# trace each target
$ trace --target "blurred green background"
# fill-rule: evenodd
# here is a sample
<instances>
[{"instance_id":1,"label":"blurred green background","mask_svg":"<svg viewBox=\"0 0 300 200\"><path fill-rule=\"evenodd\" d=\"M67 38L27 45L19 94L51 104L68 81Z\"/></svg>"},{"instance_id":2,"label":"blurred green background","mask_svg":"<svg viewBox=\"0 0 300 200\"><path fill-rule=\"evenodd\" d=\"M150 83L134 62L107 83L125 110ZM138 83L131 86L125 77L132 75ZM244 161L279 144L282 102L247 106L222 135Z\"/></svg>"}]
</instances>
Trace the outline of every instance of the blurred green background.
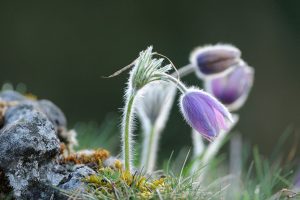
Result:
<instances>
[{"instance_id":1,"label":"blurred green background","mask_svg":"<svg viewBox=\"0 0 300 200\"><path fill-rule=\"evenodd\" d=\"M0 85L8 81L15 85L20 82L26 84L29 91L41 98L50 99L62 108L68 118L70 128L77 122L95 121L101 123L109 112L120 114L120 109L123 105L123 94L127 73L111 79L102 79L101 76L108 75L133 61L141 50L152 44L155 50L169 57L178 67L187 64L190 51L196 46L210 43L225 42L231 43L242 49L243 57L256 70L255 85L245 106L240 112L241 120L235 129L242 133L244 138L259 146L267 154L275 144L278 138L290 124L298 130L300 122L300 92L299 43L300 27L299 0L218 1L214 0L199 1L176 1L166 0L140 1L136 0L118 1L114 0L48 1L12 1L0 0ZM169 155L173 149L190 144L190 128L184 123L175 105L162 140L162 150L165 155ZM183 80L191 84L200 84L192 74Z\"/></svg>"}]
</instances>

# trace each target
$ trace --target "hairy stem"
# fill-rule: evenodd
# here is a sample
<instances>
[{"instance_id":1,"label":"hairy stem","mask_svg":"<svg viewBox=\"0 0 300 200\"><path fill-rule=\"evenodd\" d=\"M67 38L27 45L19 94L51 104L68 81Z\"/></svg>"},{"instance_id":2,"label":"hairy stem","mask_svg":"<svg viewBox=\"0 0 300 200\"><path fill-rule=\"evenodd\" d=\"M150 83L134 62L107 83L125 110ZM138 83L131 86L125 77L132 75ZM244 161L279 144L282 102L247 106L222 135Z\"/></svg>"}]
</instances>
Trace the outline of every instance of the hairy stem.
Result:
<instances>
[{"instance_id":1,"label":"hairy stem","mask_svg":"<svg viewBox=\"0 0 300 200\"><path fill-rule=\"evenodd\" d=\"M183 93L187 92L188 89L187 88L180 80L168 74L165 74L162 76L162 80L171 82L176 85L177 88Z\"/></svg>"},{"instance_id":2,"label":"hairy stem","mask_svg":"<svg viewBox=\"0 0 300 200\"><path fill-rule=\"evenodd\" d=\"M238 115L233 115L233 122L228 129L229 130L221 130L219 134L214 141L210 143L206 149L206 150L203 155L203 157L201 161L201 167L208 165L211 161L216 155L224 143L225 139L228 134L237 123L239 119ZM199 176L199 180L203 180L206 174L207 166L202 172L200 178Z\"/></svg>"},{"instance_id":3,"label":"hairy stem","mask_svg":"<svg viewBox=\"0 0 300 200\"><path fill-rule=\"evenodd\" d=\"M192 64L188 64L180 68L175 72L172 75L172 76L177 77L179 74L179 78L181 78L194 72L195 72L195 68Z\"/></svg>"},{"instance_id":4,"label":"hairy stem","mask_svg":"<svg viewBox=\"0 0 300 200\"><path fill-rule=\"evenodd\" d=\"M193 173L197 172L198 169L199 171L199 167L201 163L201 156L203 153L205 149L205 145L201 135L196 130L192 129L192 135L193 153L193 157L194 161L191 168L191 172Z\"/></svg>"},{"instance_id":5,"label":"hairy stem","mask_svg":"<svg viewBox=\"0 0 300 200\"><path fill-rule=\"evenodd\" d=\"M130 171L131 169L132 151L131 153L132 145L132 135L131 131L132 125L133 105L136 94L135 93L131 93L128 97L127 100L124 111L125 111L125 113L122 124L124 125L123 132L123 136L122 134L123 140L123 157L125 164L125 169L126 171Z\"/></svg>"},{"instance_id":6,"label":"hairy stem","mask_svg":"<svg viewBox=\"0 0 300 200\"><path fill-rule=\"evenodd\" d=\"M156 126L152 125L151 126L149 133L145 135L146 145L145 147L144 145L143 151L144 151L142 155L144 155L147 157L143 158L143 162L144 161L142 164L145 168L146 173L147 172L152 172L155 164L157 149L158 143L158 136L157 138L158 133L155 131L155 127Z\"/></svg>"}]
</instances>

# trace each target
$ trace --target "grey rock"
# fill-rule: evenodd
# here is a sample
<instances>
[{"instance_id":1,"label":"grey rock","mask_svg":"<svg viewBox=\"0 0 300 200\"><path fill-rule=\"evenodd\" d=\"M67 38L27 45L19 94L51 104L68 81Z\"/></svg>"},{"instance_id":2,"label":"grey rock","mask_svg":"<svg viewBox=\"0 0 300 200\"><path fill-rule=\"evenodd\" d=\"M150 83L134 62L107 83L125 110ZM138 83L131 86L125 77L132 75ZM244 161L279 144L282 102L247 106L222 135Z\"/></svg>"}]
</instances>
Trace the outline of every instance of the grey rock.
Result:
<instances>
[{"instance_id":1,"label":"grey rock","mask_svg":"<svg viewBox=\"0 0 300 200\"><path fill-rule=\"evenodd\" d=\"M5 125L1 131L0 136L0 168L4 169L4 170L13 166L16 166L19 160L26 160L31 161L46 162L58 155L60 146L55 131L53 124L45 117L45 115L37 111L30 105L19 105L15 107L10 109L9 109L5 117L9 123Z\"/></svg>"},{"instance_id":2,"label":"grey rock","mask_svg":"<svg viewBox=\"0 0 300 200\"><path fill-rule=\"evenodd\" d=\"M49 197L55 194L56 189L49 186L51 182L47 179L46 172L51 170L53 159L58 157L60 145L53 125L44 114L36 110L33 103L28 102L24 102L8 109L5 115L5 124L0 133L0 167L8 178L10 185L13 189L15 199L45 199L44 197Z\"/></svg>"},{"instance_id":3,"label":"grey rock","mask_svg":"<svg viewBox=\"0 0 300 200\"><path fill-rule=\"evenodd\" d=\"M45 172L50 171L53 163L43 164L45 165L39 165L38 161L31 162L27 162L22 160L20 160L14 168L9 169L6 173L8 177L10 185L12 186L15 199L48 199L52 196L53 198L59 194L59 190L56 189L47 178Z\"/></svg>"},{"instance_id":4,"label":"grey rock","mask_svg":"<svg viewBox=\"0 0 300 200\"><path fill-rule=\"evenodd\" d=\"M67 121L62 111L51 102L47 100L35 101L29 100L17 93L12 91L0 92L0 99L7 101L18 101L17 105L9 106L4 114L4 125L0 129L0 171L3 172L2 177L6 178L13 193L14 199L18 200L29 199L69 199L65 194L69 191L84 191L84 185L83 178L96 172L84 165L60 165L57 161L59 157L60 143L59 130L66 130ZM67 192L62 192L63 189ZM2 191L0 189L0 196Z\"/></svg>"},{"instance_id":5,"label":"grey rock","mask_svg":"<svg viewBox=\"0 0 300 200\"><path fill-rule=\"evenodd\" d=\"M70 191L76 191L80 192L84 191L84 185L83 178L90 175L95 174L96 172L90 168L84 165L75 165L72 170L73 172L70 173L68 177L63 180L58 186L59 188Z\"/></svg>"},{"instance_id":6,"label":"grey rock","mask_svg":"<svg viewBox=\"0 0 300 200\"><path fill-rule=\"evenodd\" d=\"M47 100L41 100L37 102L41 110L55 126L60 127L66 127L67 125L67 121L65 116L63 112L54 104L51 101Z\"/></svg>"},{"instance_id":7,"label":"grey rock","mask_svg":"<svg viewBox=\"0 0 300 200\"><path fill-rule=\"evenodd\" d=\"M8 107L7 111L5 113L5 117L4 115L5 120L4 124L6 125L10 125L24 117L31 115L31 114L34 110L35 112L37 111L35 108L35 103L32 101L23 101L23 102L16 105L17 106Z\"/></svg>"},{"instance_id":8,"label":"grey rock","mask_svg":"<svg viewBox=\"0 0 300 200\"><path fill-rule=\"evenodd\" d=\"M69 166L56 164L52 166L51 170L48 170L46 175L48 180L50 181L51 185L56 186L58 186L62 181L68 177L71 172L68 169L68 167Z\"/></svg>"}]
</instances>

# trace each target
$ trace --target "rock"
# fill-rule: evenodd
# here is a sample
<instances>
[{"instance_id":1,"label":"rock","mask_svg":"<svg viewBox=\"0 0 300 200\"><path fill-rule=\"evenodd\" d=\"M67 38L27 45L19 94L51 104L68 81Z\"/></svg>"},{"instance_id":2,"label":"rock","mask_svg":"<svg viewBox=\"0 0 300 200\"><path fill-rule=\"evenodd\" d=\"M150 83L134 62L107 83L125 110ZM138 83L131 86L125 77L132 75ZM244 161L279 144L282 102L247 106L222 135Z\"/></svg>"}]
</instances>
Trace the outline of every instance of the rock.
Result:
<instances>
[{"instance_id":1,"label":"rock","mask_svg":"<svg viewBox=\"0 0 300 200\"><path fill-rule=\"evenodd\" d=\"M2 91L0 94L0 99L6 101L22 101L27 99L24 96L17 92L10 90L4 90L6 91Z\"/></svg>"},{"instance_id":2,"label":"rock","mask_svg":"<svg viewBox=\"0 0 300 200\"><path fill-rule=\"evenodd\" d=\"M20 160L14 168L10 169L5 173L8 178L10 184L13 189L15 199L48 199L52 196L53 198L59 194L59 190L56 189L47 178L47 172L51 171L52 163L41 165L36 161L32 162L28 162Z\"/></svg>"},{"instance_id":3,"label":"rock","mask_svg":"<svg viewBox=\"0 0 300 200\"><path fill-rule=\"evenodd\" d=\"M71 151L76 144L77 146L76 133L74 130L70 131L67 130L67 121L65 116L63 112L55 104L48 100L42 100L34 101L36 100L31 100L14 91L10 91L6 91L0 92L0 100L9 102L13 101L15 105L16 104L20 104L26 107L30 106L44 114L45 114L48 119L54 125L56 133L58 136L60 141L66 144L67 148ZM18 112L18 114L13 114L13 118L18 118L25 114L21 112L32 111L16 108L13 110ZM1 113L6 112L7 107L1 110L1 105L0 107L0 126L3 126L3 120L1 117ZM11 115L6 115L6 124L10 123L10 120L7 118ZM10 107L15 107L13 106L7 106ZM11 119L14 120L16 119Z\"/></svg>"},{"instance_id":4,"label":"rock","mask_svg":"<svg viewBox=\"0 0 300 200\"><path fill-rule=\"evenodd\" d=\"M62 181L68 177L71 172L68 169L69 167L65 165L54 164L51 168L51 170L47 171L47 175L46 173L47 178L53 186L58 186Z\"/></svg>"},{"instance_id":5,"label":"rock","mask_svg":"<svg viewBox=\"0 0 300 200\"><path fill-rule=\"evenodd\" d=\"M30 199L40 200L47 199L69 199L62 190L71 191L84 191L84 186L83 177L96 173L86 165L79 165L59 164L60 150L60 142L73 141L76 135L73 131L67 131L67 121L63 113L58 107L48 100L34 101L26 98L20 94L12 91L0 92L0 100L7 102L13 101L18 103L8 104L5 108L3 124L0 128L0 200L5 195L13 192L13 198L17 200Z\"/></svg>"},{"instance_id":6,"label":"rock","mask_svg":"<svg viewBox=\"0 0 300 200\"><path fill-rule=\"evenodd\" d=\"M84 190L84 184L82 180L83 178L91 175L96 173L95 171L88 167L84 165L75 165L72 170L73 172L70 173L68 177L63 180L62 181L58 186L60 188L68 191L72 191L83 192Z\"/></svg>"},{"instance_id":7,"label":"rock","mask_svg":"<svg viewBox=\"0 0 300 200\"><path fill-rule=\"evenodd\" d=\"M66 127L67 125L67 121L65 116L61 110L54 104L50 101L46 100L39 100L37 103L41 110L55 126L58 128Z\"/></svg>"},{"instance_id":8,"label":"rock","mask_svg":"<svg viewBox=\"0 0 300 200\"><path fill-rule=\"evenodd\" d=\"M55 189L50 187L49 188L50 182L45 175L51 168L53 159L58 156L60 145L53 125L44 114L35 109L34 104L24 101L24 102L8 109L5 115L5 124L0 133L0 167L4 172L9 181L10 186L13 188L14 197L17 199L41 199L45 196L49 197L55 193Z\"/></svg>"},{"instance_id":9,"label":"rock","mask_svg":"<svg viewBox=\"0 0 300 200\"><path fill-rule=\"evenodd\" d=\"M60 141L66 144L67 148L69 151L73 151L74 147L74 146L78 145L77 138L76 140L77 133L73 130L68 131L67 128L67 121L65 116L61 110L54 104L50 101L46 100L40 100L36 102L36 105L41 112L43 112L52 123L56 129L56 132L58 137Z\"/></svg>"},{"instance_id":10,"label":"rock","mask_svg":"<svg viewBox=\"0 0 300 200\"><path fill-rule=\"evenodd\" d=\"M15 107L9 108L5 116L5 122L7 122L0 132L0 168L4 169L8 169L17 164L20 160L24 161L28 160L29 161L48 162L57 155L58 155L60 146L58 138L56 136L55 130L53 124L47 119L45 115L35 110L33 106L29 104L21 104Z\"/></svg>"},{"instance_id":11,"label":"rock","mask_svg":"<svg viewBox=\"0 0 300 200\"><path fill-rule=\"evenodd\" d=\"M29 99L17 92L10 90L7 90L0 92L0 100L10 102L12 101L17 102L21 102L21 103L25 102L30 103L36 107L36 109L37 109L46 115L48 119L52 122L54 126L58 129L67 127L67 122L66 118L64 114L59 107L58 108L55 104L48 100L40 100L36 101L32 100Z\"/></svg>"},{"instance_id":12,"label":"rock","mask_svg":"<svg viewBox=\"0 0 300 200\"><path fill-rule=\"evenodd\" d=\"M9 186L9 182L3 171L0 168L0 199L5 199L5 195L6 197L8 193L9 195L12 191L12 189L10 185Z\"/></svg>"}]
</instances>

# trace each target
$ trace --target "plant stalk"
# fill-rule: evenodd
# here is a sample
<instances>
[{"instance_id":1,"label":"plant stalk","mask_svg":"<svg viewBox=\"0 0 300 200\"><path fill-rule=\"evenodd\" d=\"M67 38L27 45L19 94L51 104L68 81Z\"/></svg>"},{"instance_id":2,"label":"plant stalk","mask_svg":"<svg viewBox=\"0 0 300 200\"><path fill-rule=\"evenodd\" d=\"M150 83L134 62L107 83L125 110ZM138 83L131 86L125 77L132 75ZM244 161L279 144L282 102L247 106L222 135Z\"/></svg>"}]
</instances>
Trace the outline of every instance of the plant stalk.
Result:
<instances>
[{"instance_id":1,"label":"plant stalk","mask_svg":"<svg viewBox=\"0 0 300 200\"><path fill-rule=\"evenodd\" d=\"M180 80L176 78L171 75L167 74L165 74L162 76L162 80L163 80L171 82L176 85L176 86L181 92L182 93L186 93L188 89L187 88Z\"/></svg>"},{"instance_id":2,"label":"plant stalk","mask_svg":"<svg viewBox=\"0 0 300 200\"><path fill-rule=\"evenodd\" d=\"M142 149L145 151L142 155L146 155L146 157L142 159L144 160L143 166L145 167L145 171L147 172L151 172L153 170L155 158L156 156L156 152L158 141L155 140L155 135L157 134L155 130L155 127L152 123L149 133L145 135L146 139L145 137L146 144L145 142L146 147Z\"/></svg>"},{"instance_id":3,"label":"plant stalk","mask_svg":"<svg viewBox=\"0 0 300 200\"><path fill-rule=\"evenodd\" d=\"M131 129L132 125L133 105L136 94L137 93L132 92L129 96L126 103L125 109L125 114L123 120L124 127L123 134L123 157L125 164L125 169L126 171L130 171L131 169L132 152L131 151L132 147L131 141L132 143L132 138Z\"/></svg>"}]
</instances>

